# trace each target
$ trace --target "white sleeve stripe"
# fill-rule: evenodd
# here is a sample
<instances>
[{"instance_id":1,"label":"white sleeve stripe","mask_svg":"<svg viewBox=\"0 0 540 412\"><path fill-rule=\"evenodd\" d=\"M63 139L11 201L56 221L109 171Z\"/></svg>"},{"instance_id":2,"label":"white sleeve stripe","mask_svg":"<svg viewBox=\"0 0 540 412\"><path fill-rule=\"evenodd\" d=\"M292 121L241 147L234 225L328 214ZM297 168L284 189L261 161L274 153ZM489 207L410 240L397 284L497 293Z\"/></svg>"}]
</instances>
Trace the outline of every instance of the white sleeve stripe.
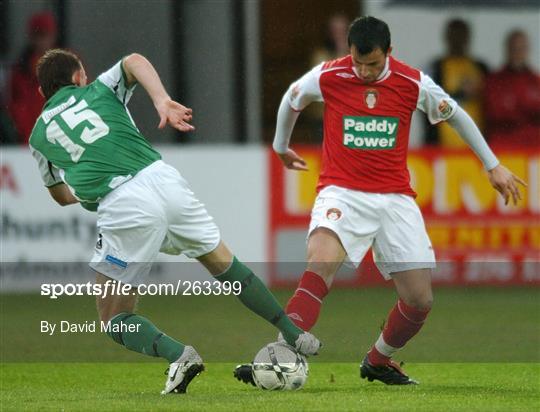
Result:
<instances>
[{"instance_id":1,"label":"white sleeve stripe","mask_svg":"<svg viewBox=\"0 0 540 412\"><path fill-rule=\"evenodd\" d=\"M420 88L421 86L421 81L418 80L404 74L396 71L397 72L393 72L393 73L409 80L414 83Z\"/></svg>"},{"instance_id":2,"label":"white sleeve stripe","mask_svg":"<svg viewBox=\"0 0 540 412\"><path fill-rule=\"evenodd\" d=\"M343 66L338 66L336 67L331 67L324 69L323 70L321 66L321 69L320 74L326 73L329 72L336 70L344 70L349 69L349 67Z\"/></svg>"}]
</instances>

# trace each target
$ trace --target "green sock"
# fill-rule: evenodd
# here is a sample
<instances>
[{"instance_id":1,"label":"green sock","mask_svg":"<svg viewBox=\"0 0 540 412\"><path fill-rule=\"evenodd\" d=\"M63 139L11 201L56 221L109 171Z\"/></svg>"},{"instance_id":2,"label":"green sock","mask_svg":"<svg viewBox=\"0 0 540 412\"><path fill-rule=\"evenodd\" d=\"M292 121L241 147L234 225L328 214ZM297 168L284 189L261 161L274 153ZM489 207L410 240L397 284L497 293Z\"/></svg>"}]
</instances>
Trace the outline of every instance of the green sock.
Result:
<instances>
[{"instance_id":1,"label":"green sock","mask_svg":"<svg viewBox=\"0 0 540 412\"><path fill-rule=\"evenodd\" d=\"M252 271L234 257L230 269L215 278L222 282L241 282L241 293L237 296L243 304L252 311L277 327L282 333L286 341L293 346L298 337L303 331L294 324L285 313L273 295L258 277L254 275Z\"/></svg>"},{"instance_id":2,"label":"green sock","mask_svg":"<svg viewBox=\"0 0 540 412\"><path fill-rule=\"evenodd\" d=\"M112 318L107 326L106 333L110 337L116 342L124 346L130 350L151 356L165 358L171 363L177 360L184 351L185 345L175 340L161 332L151 321L139 315L124 312L119 314Z\"/></svg>"}]
</instances>

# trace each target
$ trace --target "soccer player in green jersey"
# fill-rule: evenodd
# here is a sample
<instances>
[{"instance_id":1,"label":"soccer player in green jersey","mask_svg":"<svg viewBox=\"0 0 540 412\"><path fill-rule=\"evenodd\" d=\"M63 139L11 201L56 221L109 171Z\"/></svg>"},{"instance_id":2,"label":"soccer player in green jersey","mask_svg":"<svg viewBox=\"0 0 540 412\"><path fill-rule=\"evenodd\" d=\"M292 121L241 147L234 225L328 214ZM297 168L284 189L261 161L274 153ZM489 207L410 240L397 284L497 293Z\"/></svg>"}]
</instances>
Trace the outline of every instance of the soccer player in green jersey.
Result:
<instances>
[{"instance_id":1,"label":"soccer player in green jersey","mask_svg":"<svg viewBox=\"0 0 540 412\"><path fill-rule=\"evenodd\" d=\"M152 263L159 252L184 255L198 259L217 280L224 282L239 282L242 286L239 298L244 305L277 327L287 342L305 355L315 354L321 343L312 335L303 331L291 322L270 292L253 272L237 260L222 241L217 226L177 170L163 162L160 155L148 142L136 127L126 106L136 85L140 84L150 97L160 118L159 129L168 125L183 132L192 130L192 111L170 98L151 63L140 54L132 54L124 58L88 85L85 71L78 57L69 51L55 48L47 52L38 62L37 73L41 92L46 99L46 104L33 129L30 140L30 148L38 163L43 180L52 197L62 206L79 203L88 210L97 211L98 241L90 265L97 273L96 282L103 285L113 280L135 287L146 280ZM160 331L151 321L134 312L137 294L118 294L97 297L97 306L100 318L107 326L107 334L116 342L131 350L165 359L171 364L163 393L183 393L192 379L204 369L202 359L193 347L185 345Z\"/></svg>"}]
</instances>

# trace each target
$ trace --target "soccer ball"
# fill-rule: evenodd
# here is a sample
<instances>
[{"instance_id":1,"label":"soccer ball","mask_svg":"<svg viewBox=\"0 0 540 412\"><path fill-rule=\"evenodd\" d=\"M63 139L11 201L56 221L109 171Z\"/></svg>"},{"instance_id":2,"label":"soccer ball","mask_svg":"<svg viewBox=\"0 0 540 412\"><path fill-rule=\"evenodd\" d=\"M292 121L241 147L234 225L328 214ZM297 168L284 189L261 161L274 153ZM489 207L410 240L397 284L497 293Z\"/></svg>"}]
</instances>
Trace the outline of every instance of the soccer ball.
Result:
<instances>
[{"instance_id":1,"label":"soccer ball","mask_svg":"<svg viewBox=\"0 0 540 412\"><path fill-rule=\"evenodd\" d=\"M306 383L309 371L308 364L306 358L289 345L281 342L277 342L268 344L257 353L253 362L253 377L257 387L267 390L295 390L299 389Z\"/></svg>"}]
</instances>

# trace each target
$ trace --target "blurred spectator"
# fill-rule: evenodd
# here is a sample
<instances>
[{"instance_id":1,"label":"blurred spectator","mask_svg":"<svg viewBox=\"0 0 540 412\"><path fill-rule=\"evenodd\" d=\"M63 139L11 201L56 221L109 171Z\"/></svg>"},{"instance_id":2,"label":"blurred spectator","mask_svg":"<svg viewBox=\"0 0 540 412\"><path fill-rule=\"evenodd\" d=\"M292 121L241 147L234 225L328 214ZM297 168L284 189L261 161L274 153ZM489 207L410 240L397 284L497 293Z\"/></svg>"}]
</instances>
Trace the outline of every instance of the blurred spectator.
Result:
<instances>
[{"instance_id":1,"label":"blurred spectator","mask_svg":"<svg viewBox=\"0 0 540 412\"><path fill-rule=\"evenodd\" d=\"M485 108L487 128L487 134L490 144L496 145L540 147L540 76L532 70L529 64L529 44L527 34L520 30L513 30L506 38L506 63L501 70L489 76L486 81L485 96Z\"/></svg>"},{"instance_id":2,"label":"blurred spectator","mask_svg":"<svg viewBox=\"0 0 540 412\"><path fill-rule=\"evenodd\" d=\"M57 23L52 13L45 12L32 15L28 23L28 31L29 43L23 51L12 69L8 87L9 98L8 107L19 136L19 141L22 145L27 143L32 129L45 101L38 91L39 86L35 72L35 67L38 60L47 50L56 46L57 36Z\"/></svg>"},{"instance_id":3,"label":"blurred spectator","mask_svg":"<svg viewBox=\"0 0 540 412\"><path fill-rule=\"evenodd\" d=\"M11 144L15 144L19 143L19 139L9 114L5 108L4 100L2 95L0 93L0 144L3 145Z\"/></svg>"},{"instance_id":4,"label":"blurred spectator","mask_svg":"<svg viewBox=\"0 0 540 412\"><path fill-rule=\"evenodd\" d=\"M316 49L312 56L311 62L311 66L315 66L321 62L335 59L349 54L348 37L348 31L350 20L345 14L339 13L330 17L327 24L327 32L324 46Z\"/></svg>"},{"instance_id":5,"label":"blurred spectator","mask_svg":"<svg viewBox=\"0 0 540 412\"><path fill-rule=\"evenodd\" d=\"M323 46L316 49L311 56L310 67L313 67L324 61L333 60L348 55L350 52L348 42L348 30L351 21L344 13L336 13L330 17L327 23L326 36ZM311 105L304 110L306 119L310 125L311 135L309 138L309 143L317 143L322 141L323 132L322 131L322 122L324 105Z\"/></svg>"},{"instance_id":6,"label":"blurred spectator","mask_svg":"<svg viewBox=\"0 0 540 412\"><path fill-rule=\"evenodd\" d=\"M469 26L466 22L460 19L453 19L447 23L445 34L447 49L446 55L432 63L431 75L434 81L450 94L473 119L481 130L484 125L483 116L482 97L485 77L487 73L487 66L483 63L469 55L469 47L471 34ZM429 127L426 142L433 144L439 144L445 147L466 147L466 143L458 135L445 121L438 125Z\"/></svg>"}]
</instances>

